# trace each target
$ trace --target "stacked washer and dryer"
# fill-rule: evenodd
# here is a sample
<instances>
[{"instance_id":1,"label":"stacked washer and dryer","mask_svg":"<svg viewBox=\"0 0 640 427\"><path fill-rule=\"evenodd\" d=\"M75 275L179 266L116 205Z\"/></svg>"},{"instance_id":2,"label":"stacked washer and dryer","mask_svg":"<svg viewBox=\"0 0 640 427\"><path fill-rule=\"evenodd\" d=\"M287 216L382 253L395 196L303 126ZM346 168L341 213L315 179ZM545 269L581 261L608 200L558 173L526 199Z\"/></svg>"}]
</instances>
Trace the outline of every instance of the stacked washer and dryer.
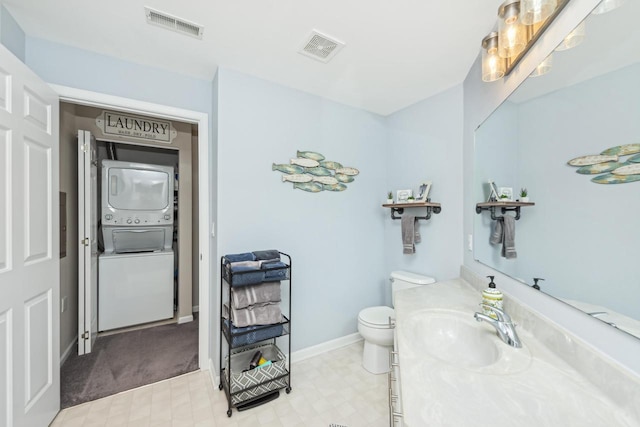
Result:
<instances>
[{"instance_id":1,"label":"stacked washer and dryer","mask_svg":"<svg viewBox=\"0 0 640 427\"><path fill-rule=\"evenodd\" d=\"M101 217L104 251L99 257L98 308L98 330L103 331L171 318L174 314L174 254L172 249L174 225L174 167L110 160L102 160L102 176Z\"/></svg>"}]
</instances>

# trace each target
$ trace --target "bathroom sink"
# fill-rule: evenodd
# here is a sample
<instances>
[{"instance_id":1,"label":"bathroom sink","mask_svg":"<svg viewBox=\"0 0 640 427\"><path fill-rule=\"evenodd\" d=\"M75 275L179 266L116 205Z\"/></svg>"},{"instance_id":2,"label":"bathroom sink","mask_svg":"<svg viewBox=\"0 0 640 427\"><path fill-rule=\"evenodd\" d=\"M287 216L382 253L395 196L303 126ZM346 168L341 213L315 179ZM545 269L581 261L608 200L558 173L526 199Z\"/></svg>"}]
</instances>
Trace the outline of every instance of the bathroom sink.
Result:
<instances>
[{"instance_id":1,"label":"bathroom sink","mask_svg":"<svg viewBox=\"0 0 640 427\"><path fill-rule=\"evenodd\" d=\"M427 356L439 362L463 369L495 374L519 372L529 366L531 358L529 350L525 347L517 349L509 346L500 340L491 326L476 322L473 317L473 313L453 310L425 310L414 313L408 317L404 326L405 336L412 344L413 349L419 354Z\"/></svg>"}]
</instances>

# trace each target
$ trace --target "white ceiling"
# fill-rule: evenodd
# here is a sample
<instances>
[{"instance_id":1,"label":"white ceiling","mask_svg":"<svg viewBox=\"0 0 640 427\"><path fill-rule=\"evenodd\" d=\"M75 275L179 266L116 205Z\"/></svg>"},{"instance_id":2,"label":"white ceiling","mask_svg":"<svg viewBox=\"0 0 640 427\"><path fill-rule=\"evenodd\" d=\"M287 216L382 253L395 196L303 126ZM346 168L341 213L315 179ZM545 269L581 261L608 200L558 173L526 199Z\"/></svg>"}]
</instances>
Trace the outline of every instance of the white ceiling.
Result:
<instances>
[{"instance_id":1,"label":"white ceiling","mask_svg":"<svg viewBox=\"0 0 640 427\"><path fill-rule=\"evenodd\" d=\"M45 39L104 54L205 79L211 80L219 66L230 68L290 87L383 115L387 115L462 82L480 51L481 39L493 29L500 0L435 1L431 0L327 0L323 1L287 0L182 0L114 0L106 1L84 0L3 0L4 4L28 36ZM304 56L296 51L313 28L347 44L328 65ZM144 5L205 26L203 41L146 24Z\"/></svg>"}]
</instances>

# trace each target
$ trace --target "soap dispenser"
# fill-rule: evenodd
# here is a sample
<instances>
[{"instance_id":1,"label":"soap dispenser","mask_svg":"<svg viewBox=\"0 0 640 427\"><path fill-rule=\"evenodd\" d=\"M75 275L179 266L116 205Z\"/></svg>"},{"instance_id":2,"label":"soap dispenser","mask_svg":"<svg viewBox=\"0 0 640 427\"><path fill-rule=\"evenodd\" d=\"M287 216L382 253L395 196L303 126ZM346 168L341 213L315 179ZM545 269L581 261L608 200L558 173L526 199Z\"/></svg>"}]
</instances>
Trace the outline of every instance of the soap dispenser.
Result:
<instances>
[{"instance_id":1,"label":"soap dispenser","mask_svg":"<svg viewBox=\"0 0 640 427\"><path fill-rule=\"evenodd\" d=\"M493 280L495 276L487 276L490 280L487 290L486 288L482 293L482 302L490 306L495 307L502 310L503 306L503 295L501 291L497 289L495 284ZM484 314L489 316L497 320L497 316L493 310L483 306L482 310Z\"/></svg>"},{"instance_id":2,"label":"soap dispenser","mask_svg":"<svg viewBox=\"0 0 640 427\"><path fill-rule=\"evenodd\" d=\"M542 280L542 281L546 280L542 278L533 278L534 282L534 285L532 285L533 288L537 290L539 290L541 289L539 285L538 286L538 281Z\"/></svg>"}]
</instances>

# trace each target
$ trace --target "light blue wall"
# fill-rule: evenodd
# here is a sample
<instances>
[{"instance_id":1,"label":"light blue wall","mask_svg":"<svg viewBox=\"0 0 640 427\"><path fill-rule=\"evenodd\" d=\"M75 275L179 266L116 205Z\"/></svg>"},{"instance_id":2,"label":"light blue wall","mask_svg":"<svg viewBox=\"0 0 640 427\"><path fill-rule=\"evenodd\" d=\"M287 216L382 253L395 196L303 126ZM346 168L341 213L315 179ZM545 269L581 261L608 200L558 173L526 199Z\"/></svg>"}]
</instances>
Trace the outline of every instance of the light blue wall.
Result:
<instances>
[{"instance_id":1,"label":"light blue wall","mask_svg":"<svg viewBox=\"0 0 640 427\"><path fill-rule=\"evenodd\" d=\"M475 214L473 207L478 201L474 189L474 133L477 128L507 97L560 42L597 4L599 0L572 0L567 6L519 65L506 79L491 83L483 83L480 77L480 57L475 61L464 83L463 159L464 173L464 212L463 225L465 238L472 233ZM520 283L474 260L472 252L464 250L464 265L479 275L495 274L498 286L515 298L523 302L539 313L562 326L577 337L585 341L602 353L640 375L640 341L559 301Z\"/></svg>"},{"instance_id":2,"label":"light blue wall","mask_svg":"<svg viewBox=\"0 0 640 427\"><path fill-rule=\"evenodd\" d=\"M463 99L462 86L457 86L404 109L386 118L390 141L386 147L387 190L394 192L398 190L411 188L416 193L421 182L430 180L433 184L429 196L431 200L442 204L442 213L432 216L429 221L420 220L419 225L422 241L416 245L416 254L403 255L400 220L391 220L389 210L385 210L385 260L386 272L400 269L427 275L443 280L459 276L459 268L462 261L462 253L458 244L461 240L462 204L460 189L462 185L462 123ZM427 211L423 208L405 209L405 214L424 216ZM385 197L385 188L380 188L377 197L381 203Z\"/></svg>"},{"instance_id":3,"label":"light blue wall","mask_svg":"<svg viewBox=\"0 0 640 427\"><path fill-rule=\"evenodd\" d=\"M523 250L537 255L519 260L520 268L529 278L534 275L547 279L543 286L553 295L603 306L636 319L640 318L640 280L634 272L640 251L636 244L640 239L637 214L640 209L639 184L601 185L590 182L593 176L577 174L574 167L566 165L566 161L583 155L599 153L614 145L637 143L640 133L640 88L639 84L640 66L636 64L564 89L519 105L520 116L524 119L519 121L521 157L519 168L523 180L533 183L531 190L536 200L536 215L530 217L532 230L521 243Z\"/></svg>"},{"instance_id":4,"label":"light blue wall","mask_svg":"<svg viewBox=\"0 0 640 427\"><path fill-rule=\"evenodd\" d=\"M25 62L25 33L4 6L0 4L0 42L22 61Z\"/></svg>"},{"instance_id":5,"label":"light blue wall","mask_svg":"<svg viewBox=\"0 0 640 427\"><path fill-rule=\"evenodd\" d=\"M160 69L139 64L45 40L27 37L26 54L26 64L46 82L86 90L207 113L211 116L212 104L212 95L211 82Z\"/></svg>"},{"instance_id":6,"label":"light blue wall","mask_svg":"<svg viewBox=\"0 0 640 427\"><path fill-rule=\"evenodd\" d=\"M384 225L387 213L381 207L386 190L385 175L389 162L385 157L387 138L385 118L230 70L219 69L218 158L218 237L221 254L276 248L293 256L293 326L292 347L296 350L354 333L357 329L357 314L361 308L382 303L388 290L384 256ZM280 172L271 170L271 163L288 163L298 150L308 150L322 153L329 159L358 168L360 173L346 191L311 193L293 189L291 183L282 183Z\"/></svg>"}]
</instances>

